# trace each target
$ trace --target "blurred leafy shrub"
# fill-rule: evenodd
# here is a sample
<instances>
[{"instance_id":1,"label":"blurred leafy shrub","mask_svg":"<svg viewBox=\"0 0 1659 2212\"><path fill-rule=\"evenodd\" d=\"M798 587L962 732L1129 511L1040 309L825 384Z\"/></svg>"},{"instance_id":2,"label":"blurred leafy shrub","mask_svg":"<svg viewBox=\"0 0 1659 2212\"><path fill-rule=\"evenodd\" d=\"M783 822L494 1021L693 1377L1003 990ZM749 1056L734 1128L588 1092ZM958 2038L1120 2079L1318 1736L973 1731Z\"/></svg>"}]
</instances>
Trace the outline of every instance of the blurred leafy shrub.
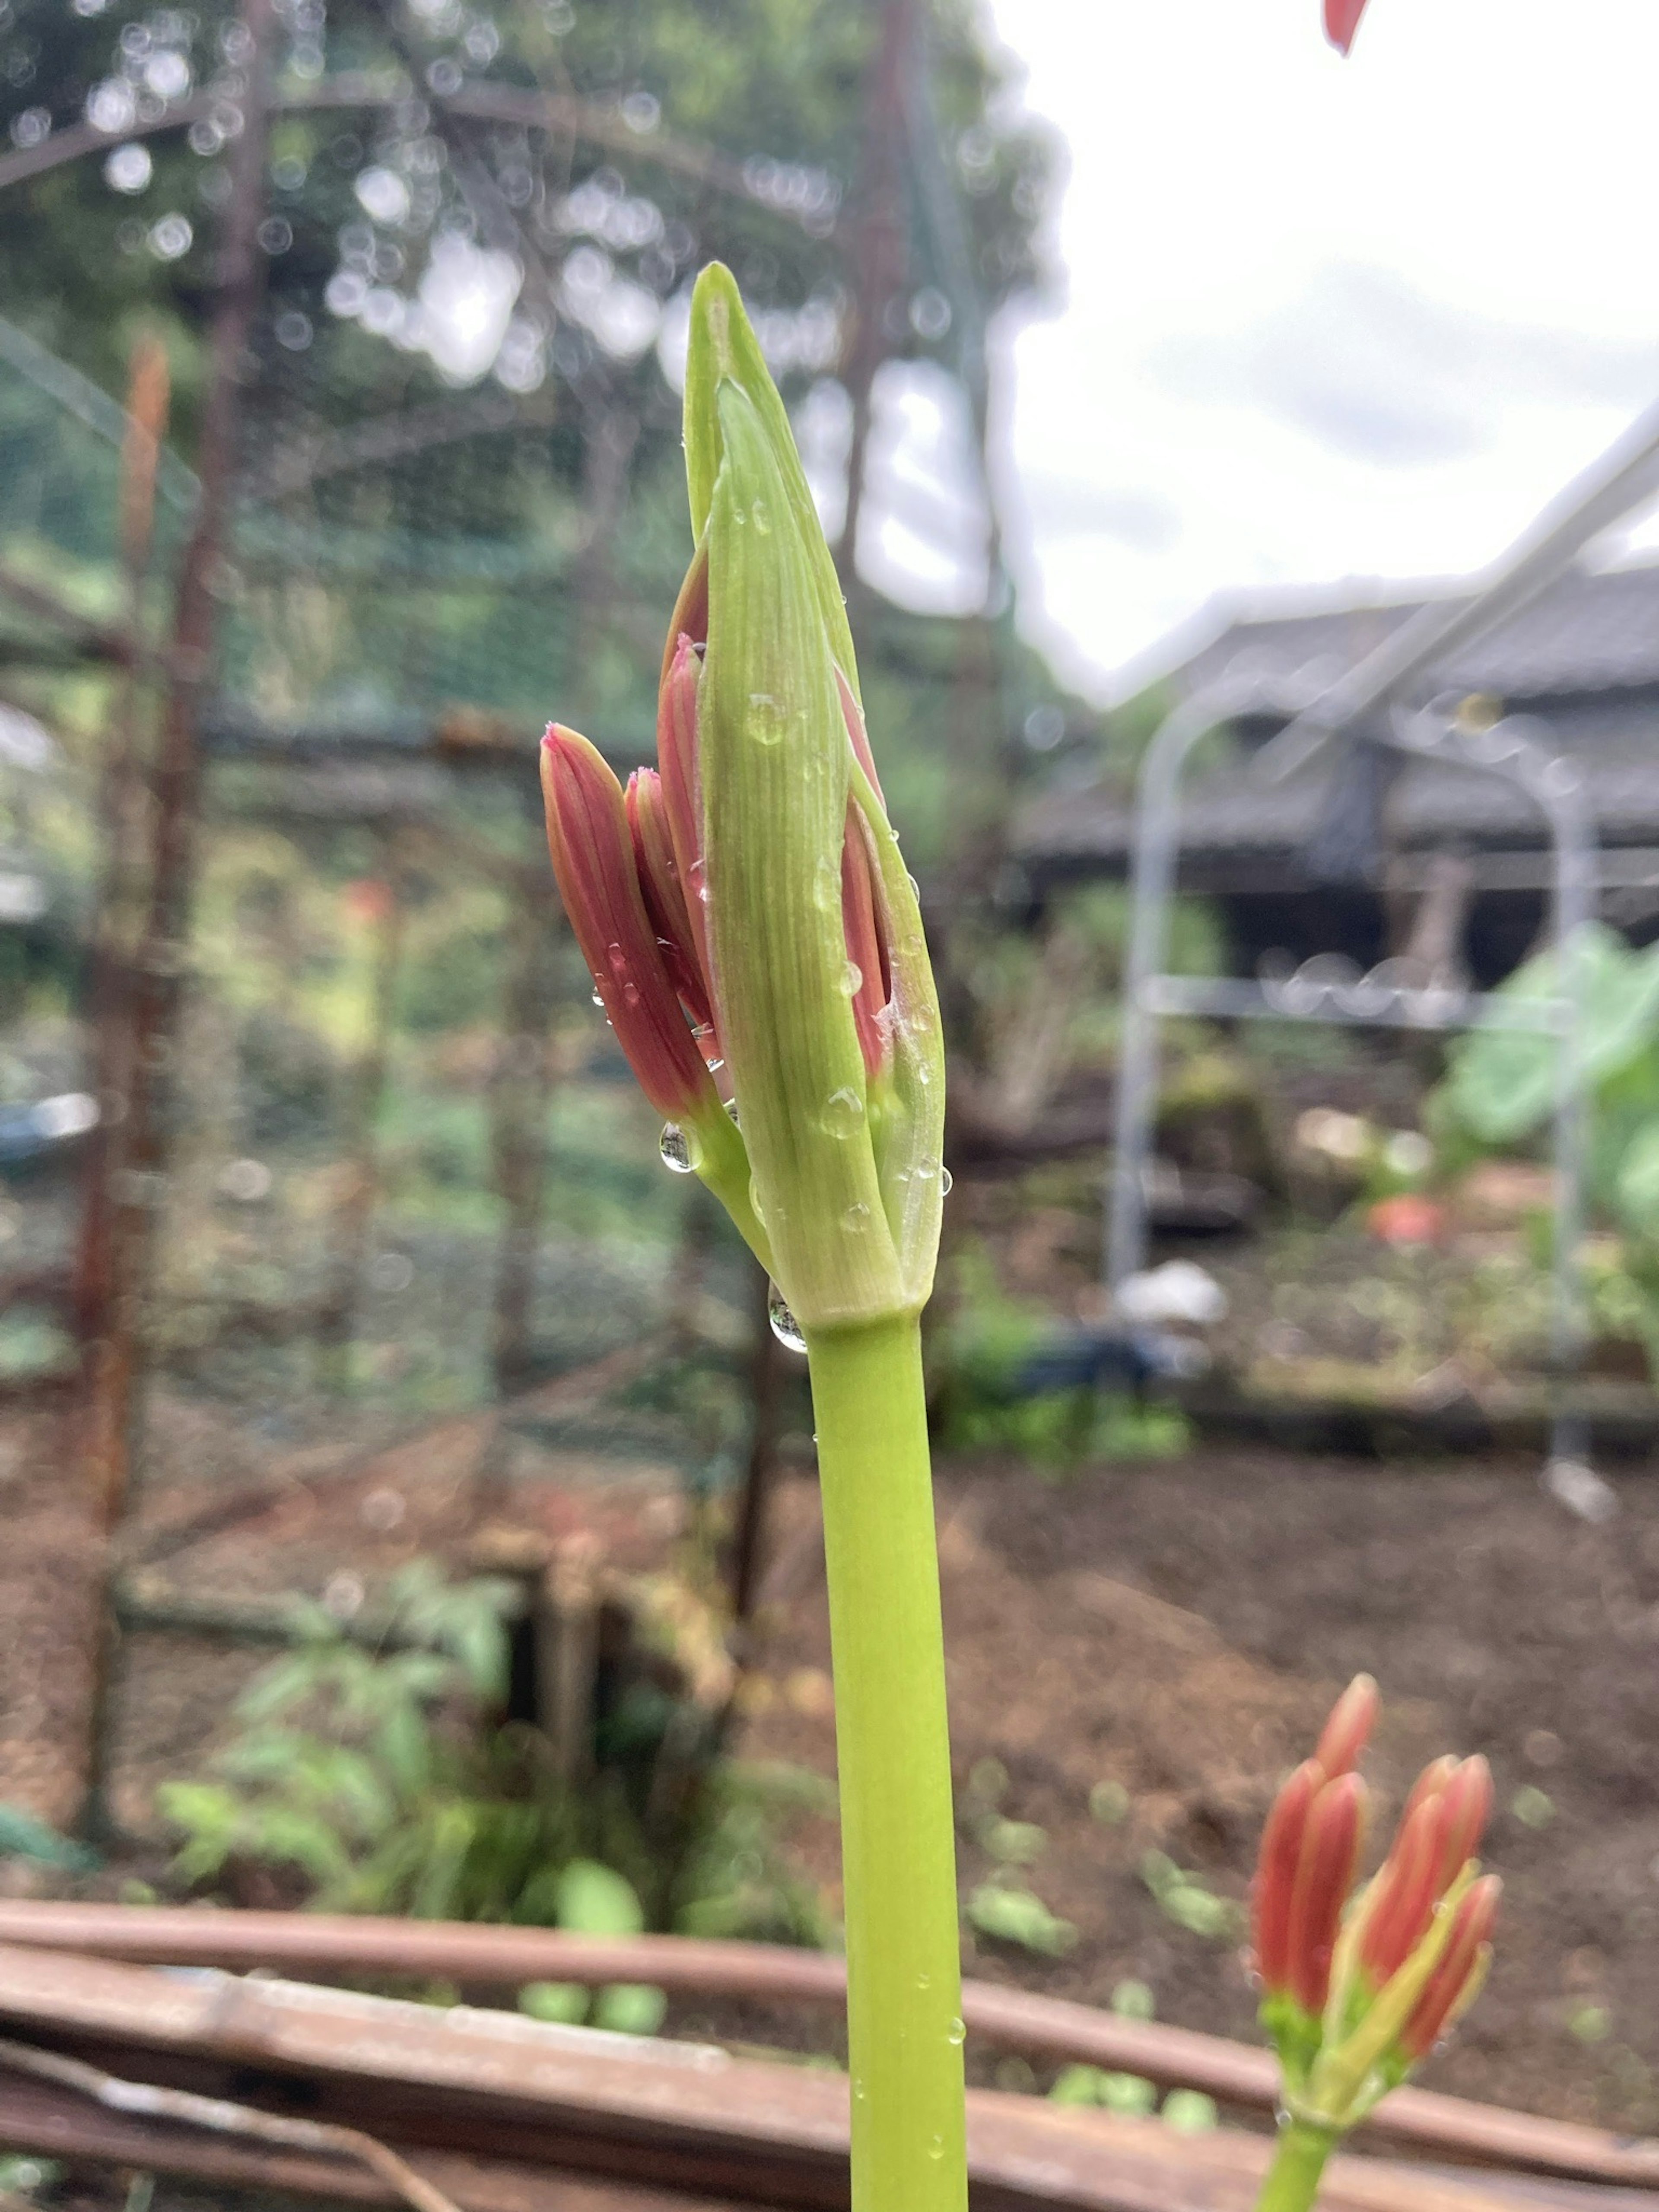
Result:
<instances>
[{"instance_id":1,"label":"blurred leafy shrub","mask_svg":"<svg viewBox=\"0 0 1659 2212\"><path fill-rule=\"evenodd\" d=\"M1614 931L1592 924L1580 953L1584 990L1582 1032L1585 1075L1591 1103L1587 1164L1590 1202L1622 1232L1619 1257L1594 1256L1590 1271L1593 1314L1603 1333L1643 1340L1655 1371L1659 1373L1659 945L1633 951ZM1562 1041L1549 1033L1480 1030L1458 1041L1448 1055L1447 1073L1429 1106L1443 1168L1455 1169L1484 1155L1536 1151L1553 1114ZM1503 995L1522 1000L1549 999L1559 988L1558 963L1553 949L1524 963L1501 988ZM1538 1257L1547 1259L1547 1240L1540 1237Z\"/></svg>"},{"instance_id":2,"label":"blurred leafy shrub","mask_svg":"<svg viewBox=\"0 0 1659 2212\"><path fill-rule=\"evenodd\" d=\"M789 1771L719 1764L692 1774L684 1818L663 1818L651 1802L651 1771L635 1758L605 1765L580 1789L560 1778L550 1744L533 1726L504 1720L512 1585L489 1578L451 1585L429 1561L404 1569L391 1587L391 1631L400 1648L365 1649L319 1606L295 1607L296 1646L254 1677L235 1709L240 1727L204 1778L168 1782L158 1792L159 1808L182 1836L174 1872L191 1886L233 1886L246 1869L260 1869L313 1909L560 1926L616 1935L644 1926L647 1898L659 1918L696 1931L820 1945L830 1932L817 1893L788 1870L777 1842L781 1822L821 1786ZM650 2003L608 1993L598 2013L607 2025L644 2027ZM679 1714L665 1701L660 1741Z\"/></svg>"}]
</instances>

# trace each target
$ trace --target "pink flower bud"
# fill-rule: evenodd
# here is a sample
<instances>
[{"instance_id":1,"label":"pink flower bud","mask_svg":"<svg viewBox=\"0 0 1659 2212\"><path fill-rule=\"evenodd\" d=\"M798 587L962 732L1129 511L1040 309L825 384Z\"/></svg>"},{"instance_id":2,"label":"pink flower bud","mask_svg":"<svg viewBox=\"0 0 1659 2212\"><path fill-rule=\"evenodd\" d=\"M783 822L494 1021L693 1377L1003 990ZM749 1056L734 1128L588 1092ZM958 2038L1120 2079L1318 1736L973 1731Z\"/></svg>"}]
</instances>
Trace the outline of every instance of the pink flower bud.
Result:
<instances>
[{"instance_id":1,"label":"pink flower bud","mask_svg":"<svg viewBox=\"0 0 1659 2212\"><path fill-rule=\"evenodd\" d=\"M1365 7L1366 0L1325 0L1324 18L1326 33L1329 40L1346 55L1350 49Z\"/></svg>"},{"instance_id":2,"label":"pink flower bud","mask_svg":"<svg viewBox=\"0 0 1659 2212\"><path fill-rule=\"evenodd\" d=\"M698 961L696 939L690 921L658 772L647 768L633 772L625 793L626 811L641 887L663 958L678 995L695 1024L714 1031L708 991Z\"/></svg>"},{"instance_id":3,"label":"pink flower bud","mask_svg":"<svg viewBox=\"0 0 1659 2212\"><path fill-rule=\"evenodd\" d=\"M1291 1902L1310 1808L1325 1778L1316 1763L1310 1759L1295 1771L1279 1790L1264 1829L1251 1896L1252 1949L1255 1971L1266 1993L1274 1996L1289 1985L1289 1931Z\"/></svg>"},{"instance_id":4,"label":"pink flower bud","mask_svg":"<svg viewBox=\"0 0 1659 2212\"><path fill-rule=\"evenodd\" d=\"M1503 1887L1496 1875L1479 1879L1462 1898L1447 1946L1399 2039L1401 2051L1413 2065L1427 2055L1476 1996L1490 1958L1490 1939Z\"/></svg>"},{"instance_id":5,"label":"pink flower bud","mask_svg":"<svg viewBox=\"0 0 1659 2212\"><path fill-rule=\"evenodd\" d=\"M1324 1784L1310 1808L1291 1905L1287 1938L1289 1987L1297 2003L1309 2014L1322 2014L1328 1994L1332 1956L1358 1858L1364 1802L1364 1785L1357 1774L1348 1772Z\"/></svg>"},{"instance_id":6,"label":"pink flower bud","mask_svg":"<svg viewBox=\"0 0 1659 2212\"><path fill-rule=\"evenodd\" d=\"M1313 1758L1331 1779L1351 1771L1368 1740L1380 1705L1376 1683L1368 1674L1357 1675L1334 1705L1319 1739Z\"/></svg>"},{"instance_id":7,"label":"pink flower bud","mask_svg":"<svg viewBox=\"0 0 1659 2212\"><path fill-rule=\"evenodd\" d=\"M682 1119L722 1109L692 1035L641 890L622 787L595 747L575 732L554 724L544 739L541 764L550 858L567 912L620 1044L648 1099L667 1118Z\"/></svg>"}]
</instances>

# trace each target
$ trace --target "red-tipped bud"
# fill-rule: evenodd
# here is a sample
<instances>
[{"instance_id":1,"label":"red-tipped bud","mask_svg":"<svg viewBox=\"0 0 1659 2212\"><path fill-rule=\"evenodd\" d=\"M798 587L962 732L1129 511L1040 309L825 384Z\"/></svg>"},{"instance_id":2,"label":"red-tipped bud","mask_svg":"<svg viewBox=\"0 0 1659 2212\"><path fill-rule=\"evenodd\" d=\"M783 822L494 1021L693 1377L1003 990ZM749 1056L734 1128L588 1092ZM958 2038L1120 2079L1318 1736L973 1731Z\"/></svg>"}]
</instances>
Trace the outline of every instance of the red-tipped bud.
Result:
<instances>
[{"instance_id":1,"label":"red-tipped bud","mask_svg":"<svg viewBox=\"0 0 1659 2212\"><path fill-rule=\"evenodd\" d=\"M1289 1931L1291 1902L1309 1811L1325 1778L1311 1759L1300 1765L1284 1784L1273 1802L1264 1829L1252 1891L1252 1949L1255 1972L1267 1994L1283 1991L1289 1984Z\"/></svg>"},{"instance_id":2,"label":"red-tipped bud","mask_svg":"<svg viewBox=\"0 0 1659 2212\"><path fill-rule=\"evenodd\" d=\"M1325 0L1324 18L1326 35L1345 55L1349 52L1366 4L1366 0Z\"/></svg>"},{"instance_id":3,"label":"red-tipped bud","mask_svg":"<svg viewBox=\"0 0 1659 2212\"><path fill-rule=\"evenodd\" d=\"M1359 1846L1365 1786L1352 1771L1324 1784L1310 1808L1291 1905L1288 1932L1289 1987L1297 2003L1309 2014L1322 2014L1328 1993L1331 1962L1344 1908L1353 1878Z\"/></svg>"},{"instance_id":4,"label":"red-tipped bud","mask_svg":"<svg viewBox=\"0 0 1659 2212\"><path fill-rule=\"evenodd\" d=\"M550 858L568 915L617 1038L648 1099L665 1116L679 1118L720 1107L709 1076L687 1023L641 889L622 787L595 747L576 733L555 724L544 739L541 764Z\"/></svg>"},{"instance_id":5,"label":"red-tipped bud","mask_svg":"<svg viewBox=\"0 0 1659 2212\"><path fill-rule=\"evenodd\" d=\"M654 769L641 769L631 775L624 799L641 888L665 966L682 1002L696 1023L712 1030L713 1020L708 993L699 963L666 814L659 775Z\"/></svg>"},{"instance_id":6,"label":"red-tipped bud","mask_svg":"<svg viewBox=\"0 0 1659 2212\"><path fill-rule=\"evenodd\" d=\"M875 865L861 811L854 803L849 805L842 853L842 893L843 933L850 970L852 1011L866 1069L872 1079L884 1073L891 1060L891 1030L884 1017L891 996L890 971L877 904Z\"/></svg>"},{"instance_id":7,"label":"red-tipped bud","mask_svg":"<svg viewBox=\"0 0 1659 2212\"><path fill-rule=\"evenodd\" d=\"M1449 1778L1441 1796L1443 1840L1438 1885L1442 1894L1449 1887L1466 1862L1478 1855L1479 1845L1492 1810L1493 1793L1490 1768L1485 1758L1477 1756L1463 1761Z\"/></svg>"},{"instance_id":8,"label":"red-tipped bud","mask_svg":"<svg viewBox=\"0 0 1659 2212\"><path fill-rule=\"evenodd\" d=\"M1491 1954L1490 1940L1501 1896L1502 1884L1495 1875L1480 1878L1462 1898L1446 1948L1400 2037L1400 2047L1413 2064L1425 2057L1472 2002L1482 1983Z\"/></svg>"},{"instance_id":9,"label":"red-tipped bud","mask_svg":"<svg viewBox=\"0 0 1659 2212\"><path fill-rule=\"evenodd\" d=\"M1369 1674L1358 1674L1334 1705L1315 1750L1314 1758L1328 1777L1334 1778L1352 1770L1374 1725L1380 1703L1377 1685Z\"/></svg>"}]
</instances>

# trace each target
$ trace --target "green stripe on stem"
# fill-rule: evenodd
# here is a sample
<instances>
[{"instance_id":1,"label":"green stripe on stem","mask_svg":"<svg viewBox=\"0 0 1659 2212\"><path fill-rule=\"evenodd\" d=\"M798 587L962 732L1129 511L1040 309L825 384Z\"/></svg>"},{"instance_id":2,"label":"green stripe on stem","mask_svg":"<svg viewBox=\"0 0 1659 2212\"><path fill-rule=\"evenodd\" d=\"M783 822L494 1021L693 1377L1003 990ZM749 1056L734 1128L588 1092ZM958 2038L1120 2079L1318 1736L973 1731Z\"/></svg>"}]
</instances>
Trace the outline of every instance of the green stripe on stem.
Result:
<instances>
[{"instance_id":1,"label":"green stripe on stem","mask_svg":"<svg viewBox=\"0 0 1659 2212\"><path fill-rule=\"evenodd\" d=\"M957 1902L938 1568L918 1322L902 1315L854 1328L807 1331L823 1501L835 1679L848 1969L853 2212L963 2212L967 2201Z\"/></svg>"}]
</instances>

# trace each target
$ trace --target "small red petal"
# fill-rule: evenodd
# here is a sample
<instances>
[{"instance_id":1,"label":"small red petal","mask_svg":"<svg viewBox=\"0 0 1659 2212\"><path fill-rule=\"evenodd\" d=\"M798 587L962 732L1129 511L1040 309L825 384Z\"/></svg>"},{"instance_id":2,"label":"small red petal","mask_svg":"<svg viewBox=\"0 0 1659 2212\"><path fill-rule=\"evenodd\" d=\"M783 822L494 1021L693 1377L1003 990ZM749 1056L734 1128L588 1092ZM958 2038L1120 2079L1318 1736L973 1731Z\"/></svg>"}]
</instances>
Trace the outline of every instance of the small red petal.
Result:
<instances>
[{"instance_id":1,"label":"small red petal","mask_svg":"<svg viewBox=\"0 0 1659 2212\"><path fill-rule=\"evenodd\" d=\"M1349 52L1366 3L1366 0L1325 0L1324 19L1326 33L1329 40L1346 55Z\"/></svg>"},{"instance_id":2,"label":"small red petal","mask_svg":"<svg viewBox=\"0 0 1659 2212\"><path fill-rule=\"evenodd\" d=\"M1290 1988L1297 2002L1310 2014L1322 2013L1328 1993L1331 1961L1344 1906L1352 1884L1358 1850L1364 1787L1358 1774L1349 1772L1323 1785L1310 1810L1291 1907L1288 1934Z\"/></svg>"},{"instance_id":3,"label":"small red petal","mask_svg":"<svg viewBox=\"0 0 1659 2212\"><path fill-rule=\"evenodd\" d=\"M1387 1981L1408 1958L1427 1929L1440 1887L1438 1875L1444 1843L1443 1791L1423 1797L1403 1818L1387 1860L1377 1878L1378 1890L1359 1942L1360 1959L1378 1987Z\"/></svg>"},{"instance_id":4,"label":"small red petal","mask_svg":"<svg viewBox=\"0 0 1659 2212\"><path fill-rule=\"evenodd\" d=\"M1449 1887L1467 1861L1476 1855L1492 1808L1493 1794L1490 1769L1484 1757L1475 1757L1462 1762L1448 1781L1443 1797L1443 1848L1439 1875L1441 1892Z\"/></svg>"},{"instance_id":5,"label":"small red petal","mask_svg":"<svg viewBox=\"0 0 1659 2212\"><path fill-rule=\"evenodd\" d=\"M1369 1674L1357 1675L1334 1705L1321 1735L1313 1757L1328 1777L1333 1778L1352 1770L1373 1728L1380 1703L1376 1683Z\"/></svg>"},{"instance_id":6,"label":"small red petal","mask_svg":"<svg viewBox=\"0 0 1659 2212\"><path fill-rule=\"evenodd\" d=\"M1291 1899L1310 1807L1323 1780L1322 1771L1310 1759L1297 1769L1279 1790L1264 1828L1252 1892L1252 1946L1256 1972L1266 1991L1276 1994L1287 1985L1289 1972L1289 1922Z\"/></svg>"}]
</instances>

